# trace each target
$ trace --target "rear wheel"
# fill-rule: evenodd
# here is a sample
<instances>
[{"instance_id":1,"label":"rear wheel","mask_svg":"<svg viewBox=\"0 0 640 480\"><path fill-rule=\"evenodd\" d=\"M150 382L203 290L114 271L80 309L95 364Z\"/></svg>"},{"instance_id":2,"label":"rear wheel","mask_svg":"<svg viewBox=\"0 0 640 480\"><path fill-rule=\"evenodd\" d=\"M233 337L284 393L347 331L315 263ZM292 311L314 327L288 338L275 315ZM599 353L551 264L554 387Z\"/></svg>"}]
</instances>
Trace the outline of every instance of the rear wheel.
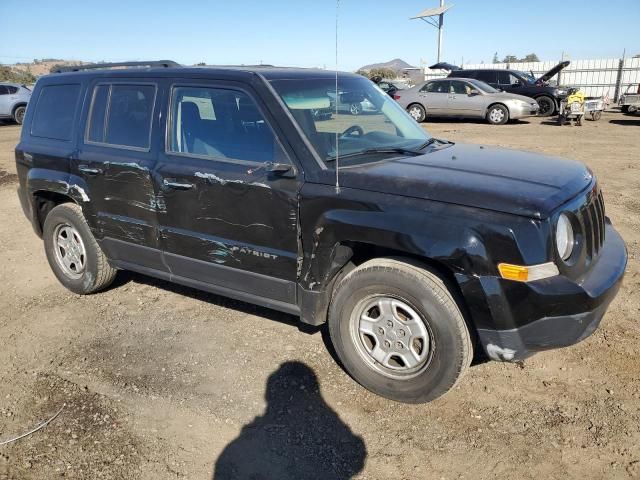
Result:
<instances>
[{"instance_id":1,"label":"rear wheel","mask_svg":"<svg viewBox=\"0 0 640 480\"><path fill-rule=\"evenodd\" d=\"M16 108L13 115L15 122L19 124L23 124L24 118L26 111L26 106L21 105Z\"/></svg>"},{"instance_id":2,"label":"rear wheel","mask_svg":"<svg viewBox=\"0 0 640 480\"><path fill-rule=\"evenodd\" d=\"M329 329L331 340L344 367L353 378L372 392L393 400L410 403L418 403L431 401L449 391L463 375L473 358L470 334L458 305L440 277L419 264L402 259L382 258L369 261L347 274L336 287L329 314Z\"/></svg>"},{"instance_id":3,"label":"rear wheel","mask_svg":"<svg viewBox=\"0 0 640 480\"><path fill-rule=\"evenodd\" d=\"M539 106L538 116L545 117L553 115L556 109L555 101L551 97L547 96L541 96L535 99Z\"/></svg>"},{"instance_id":4,"label":"rear wheel","mask_svg":"<svg viewBox=\"0 0 640 480\"><path fill-rule=\"evenodd\" d=\"M489 107L486 117L487 121L492 124L497 125L505 124L509 119L509 110L505 106L500 104L496 104Z\"/></svg>"},{"instance_id":5,"label":"rear wheel","mask_svg":"<svg viewBox=\"0 0 640 480\"><path fill-rule=\"evenodd\" d=\"M43 228L43 238L48 261L54 273L60 282L68 289L75 293L82 294L89 294L103 289L109 286L115 277L117 271L110 266L104 254L92 234L79 206L72 203L65 203L54 208L46 217Z\"/></svg>"},{"instance_id":6,"label":"rear wheel","mask_svg":"<svg viewBox=\"0 0 640 480\"><path fill-rule=\"evenodd\" d=\"M421 106L423 105L417 104L413 104L408 107L407 111L410 115L416 122L420 123L424 121L426 117L426 113L424 107Z\"/></svg>"}]
</instances>

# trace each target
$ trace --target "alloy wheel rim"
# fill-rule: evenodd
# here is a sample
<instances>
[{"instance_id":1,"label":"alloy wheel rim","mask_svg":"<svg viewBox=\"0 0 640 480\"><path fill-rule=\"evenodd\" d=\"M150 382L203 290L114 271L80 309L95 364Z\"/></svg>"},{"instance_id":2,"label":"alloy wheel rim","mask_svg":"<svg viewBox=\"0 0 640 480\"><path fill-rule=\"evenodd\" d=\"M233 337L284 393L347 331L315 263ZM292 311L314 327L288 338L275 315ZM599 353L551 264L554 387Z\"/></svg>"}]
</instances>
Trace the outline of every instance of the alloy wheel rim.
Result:
<instances>
[{"instance_id":1,"label":"alloy wheel rim","mask_svg":"<svg viewBox=\"0 0 640 480\"><path fill-rule=\"evenodd\" d=\"M428 366L434 347L433 337L425 320L406 300L386 295L371 295L360 301L352 313L350 321L351 336L357 351L366 364L379 373L390 378L403 380L414 377L420 373Z\"/></svg>"},{"instance_id":2,"label":"alloy wheel rim","mask_svg":"<svg viewBox=\"0 0 640 480\"><path fill-rule=\"evenodd\" d=\"M360 113L360 109L359 105L355 104L352 104L350 110L352 114L356 115Z\"/></svg>"},{"instance_id":3,"label":"alloy wheel rim","mask_svg":"<svg viewBox=\"0 0 640 480\"><path fill-rule=\"evenodd\" d=\"M17 119L18 123L22 123L23 120L25 115L25 109L19 109L17 112L16 117L16 121Z\"/></svg>"},{"instance_id":4,"label":"alloy wheel rim","mask_svg":"<svg viewBox=\"0 0 640 480\"><path fill-rule=\"evenodd\" d=\"M495 108L491 111L490 115L490 119L494 122L499 122L503 120L505 115L503 111L500 109Z\"/></svg>"},{"instance_id":5,"label":"alloy wheel rim","mask_svg":"<svg viewBox=\"0 0 640 480\"><path fill-rule=\"evenodd\" d=\"M86 250L82 239L76 228L68 224L60 224L55 229L53 235L53 239L55 258L57 263L67 277L73 279L79 279L83 274L86 267Z\"/></svg>"},{"instance_id":6,"label":"alloy wheel rim","mask_svg":"<svg viewBox=\"0 0 640 480\"><path fill-rule=\"evenodd\" d=\"M413 120L417 120L421 117L421 113L420 111L417 107L414 107L409 110L410 115L415 119Z\"/></svg>"}]
</instances>

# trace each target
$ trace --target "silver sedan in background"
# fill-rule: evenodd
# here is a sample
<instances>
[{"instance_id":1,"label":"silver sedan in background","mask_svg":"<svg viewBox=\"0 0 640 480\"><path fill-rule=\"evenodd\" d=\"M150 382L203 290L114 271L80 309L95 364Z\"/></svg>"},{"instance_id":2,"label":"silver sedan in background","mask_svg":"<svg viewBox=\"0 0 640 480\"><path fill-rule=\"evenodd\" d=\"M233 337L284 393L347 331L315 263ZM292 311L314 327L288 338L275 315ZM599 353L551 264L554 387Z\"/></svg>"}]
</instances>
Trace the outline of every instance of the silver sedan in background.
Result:
<instances>
[{"instance_id":1,"label":"silver sedan in background","mask_svg":"<svg viewBox=\"0 0 640 480\"><path fill-rule=\"evenodd\" d=\"M537 102L531 98L515 94L500 91L481 81L473 79L465 79L447 78L431 80L417 85L409 89L397 93L394 97L403 108L418 122L422 122L428 117L444 117L485 118L490 124L503 124L511 120L537 115L539 108Z\"/></svg>"}]
</instances>

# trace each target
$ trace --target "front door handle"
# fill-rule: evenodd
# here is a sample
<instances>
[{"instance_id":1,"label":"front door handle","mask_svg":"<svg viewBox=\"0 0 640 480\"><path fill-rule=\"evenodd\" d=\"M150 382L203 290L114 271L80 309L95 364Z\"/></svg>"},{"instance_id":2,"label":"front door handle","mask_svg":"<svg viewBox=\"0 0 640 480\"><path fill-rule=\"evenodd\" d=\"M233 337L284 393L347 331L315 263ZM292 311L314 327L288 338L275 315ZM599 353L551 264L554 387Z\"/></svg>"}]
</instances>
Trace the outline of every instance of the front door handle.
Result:
<instances>
[{"instance_id":1,"label":"front door handle","mask_svg":"<svg viewBox=\"0 0 640 480\"><path fill-rule=\"evenodd\" d=\"M79 171L88 175L98 175L103 173L103 170L99 168L90 167L86 165L79 165L78 168Z\"/></svg>"},{"instance_id":2,"label":"front door handle","mask_svg":"<svg viewBox=\"0 0 640 480\"><path fill-rule=\"evenodd\" d=\"M167 179L163 179L163 185L166 187L178 190L188 190L194 188L195 185L192 183L180 182L172 180Z\"/></svg>"}]
</instances>

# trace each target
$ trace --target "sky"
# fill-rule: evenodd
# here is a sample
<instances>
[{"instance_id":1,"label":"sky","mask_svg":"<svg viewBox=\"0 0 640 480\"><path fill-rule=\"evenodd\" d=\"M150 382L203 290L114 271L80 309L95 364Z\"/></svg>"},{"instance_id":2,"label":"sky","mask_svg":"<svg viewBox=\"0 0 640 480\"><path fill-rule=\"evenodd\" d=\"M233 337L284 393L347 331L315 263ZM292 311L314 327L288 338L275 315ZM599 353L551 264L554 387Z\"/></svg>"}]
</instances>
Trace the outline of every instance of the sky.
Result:
<instances>
[{"instance_id":1,"label":"sky","mask_svg":"<svg viewBox=\"0 0 640 480\"><path fill-rule=\"evenodd\" d=\"M335 68L336 0L173 0L0 0L0 64L27 62L37 58L58 58L91 61L109 61L169 59L185 64L253 64L262 63L291 66ZM491 62L495 51L501 58L509 54L521 57L533 52L543 60L558 60L564 55L568 59L619 58L626 47L627 55L640 54L640 0L447 0L453 7L445 16L442 60L457 64ZM338 70L354 70L366 64L401 58L413 65L436 63L437 30L422 21L408 19L424 9L438 5L438 0L340 0L338 20Z\"/></svg>"}]
</instances>

